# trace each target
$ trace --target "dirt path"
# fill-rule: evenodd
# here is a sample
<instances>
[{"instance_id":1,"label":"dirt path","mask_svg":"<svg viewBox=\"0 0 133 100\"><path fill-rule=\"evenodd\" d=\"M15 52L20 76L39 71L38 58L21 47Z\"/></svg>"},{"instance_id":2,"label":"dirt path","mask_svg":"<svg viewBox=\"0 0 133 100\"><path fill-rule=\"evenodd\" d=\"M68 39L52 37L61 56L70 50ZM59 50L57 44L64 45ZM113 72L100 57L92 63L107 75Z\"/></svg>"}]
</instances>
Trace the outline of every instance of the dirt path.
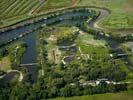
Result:
<instances>
[{"instance_id":1,"label":"dirt path","mask_svg":"<svg viewBox=\"0 0 133 100\"><path fill-rule=\"evenodd\" d=\"M34 6L28 14L28 15L32 15L38 8L44 4L45 1L46 3L46 0L39 0L39 3L35 5L37 6Z\"/></svg>"},{"instance_id":2,"label":"dirt path","mask_svg":"<svg viewBox=\"0 0 133 100\"><path fill-rule=\"evenodd\" d=\"M78 0L71 0L72 4L72 6L76 6L76 4L80 1Z\"/></svg>"}]
</instances>

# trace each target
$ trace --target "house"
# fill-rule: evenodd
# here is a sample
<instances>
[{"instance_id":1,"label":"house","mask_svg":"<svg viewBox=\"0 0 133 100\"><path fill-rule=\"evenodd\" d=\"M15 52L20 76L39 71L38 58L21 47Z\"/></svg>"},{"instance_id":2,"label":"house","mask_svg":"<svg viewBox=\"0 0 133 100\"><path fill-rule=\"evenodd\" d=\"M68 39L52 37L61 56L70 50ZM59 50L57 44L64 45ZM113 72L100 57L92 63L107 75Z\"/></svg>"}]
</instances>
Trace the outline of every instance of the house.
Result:
<instances>
[{"instance_id":1,"label":"house","mask_svg":"<svg viewBox=\"0 0 133 100\"><path fill-rule=\"evenodd\" d=\"M109 82L108 79L104 78L100 79L97 79L96 81L96 85L102 84L103 83L110 84L110 80Z\"/></svg>"}]
</instances>

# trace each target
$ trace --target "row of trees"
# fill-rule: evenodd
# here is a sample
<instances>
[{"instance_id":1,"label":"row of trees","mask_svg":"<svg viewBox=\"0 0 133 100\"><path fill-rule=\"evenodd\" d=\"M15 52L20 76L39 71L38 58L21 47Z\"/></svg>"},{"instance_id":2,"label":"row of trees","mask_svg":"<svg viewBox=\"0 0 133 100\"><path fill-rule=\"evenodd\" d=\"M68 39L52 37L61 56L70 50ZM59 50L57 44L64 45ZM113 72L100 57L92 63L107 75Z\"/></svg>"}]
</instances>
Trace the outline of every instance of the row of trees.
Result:
<instances>
[{"instance_id":1,"label":"row of trees","mask_svg":"<svg viewBox=\"0 0 133 100\"><path fill-rule=\"evenodd\" d=\"M17 85L13 84L15 83L8 84L8 85L4 87L0 87L0 99L3 100L10 100L8 99L13 100L37 100L51 98L60 96L63 97L79 96L83 95L94 94L110 92L117 92L127 90L127 85L125 84L117 85L109 84L111 85L103 84L102 84L98 86L92 87L94 86L80 86L78 83L73 86L71 85L66 85L63 87L59 89L58 87L54 86L50 87L46 87L46 85L45 84L41 84L41 82L39 83L37 83L33 85L31 85L27 83L17 83Z\"/></svg>"},{"instance_id":2,"label":"row of trees","mask_svg":"<svg viewBox=\"0 0 133 100\"><path fill-rule=\"evenodd\" d=\"M120 42L121 43L131 41L133 41L133 35L131 34L127 34L129 35L121 36L114 36L114 39Z\"/></svg>"}]
</instances>

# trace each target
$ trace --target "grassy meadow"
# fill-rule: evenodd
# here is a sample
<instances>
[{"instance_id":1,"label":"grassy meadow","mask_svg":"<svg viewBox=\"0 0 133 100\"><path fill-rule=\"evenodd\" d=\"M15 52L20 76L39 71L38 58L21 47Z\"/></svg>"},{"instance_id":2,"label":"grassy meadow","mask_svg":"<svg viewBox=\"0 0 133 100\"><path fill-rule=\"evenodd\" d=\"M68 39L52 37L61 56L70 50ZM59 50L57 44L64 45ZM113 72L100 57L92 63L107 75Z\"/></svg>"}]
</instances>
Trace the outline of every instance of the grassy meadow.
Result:
<instances>
[{"instance_id":1,"label":"grassy meadow","mask_svg":"<svg viewBox=\"0 0 133 100\"><path fill-rule=\"evenodd\" d=\"M78 6L92 6L103 7L107 8L111 10L111 15L106 18L104 18L106 19L101 22L103 23L98 23L101 25L106 28L120 29L123 28L133 28L133 18L132 20L133 14L133 9L132 4L133 6L133 1L131 0L81 0L78 4Z\"/></svg>"},{"instance_id":2,"label":"grassy meadow","mask_svg":"<svg viewBox=\"0 0 133 100\"><path fill-rule=\"evenodd\" d=\"M113 93L101 94L91 95L81 96L77 96L69 98L63 98L49 99L50 100L132 100L133 98L133 92L131 91L129 92L125 92L117 93Z\"/></svg>"},{"instance_id":3,"label":"grassy meadow","mask_svg":"<svg viewBox=\"0 0 133 100\"><path fill-rule=\"evenodd\" d=\"M0 59L0 70L3 71L8 72L6 71L11 70L11 64L9 56L5 56L7 57L2 57L4 58Z\"/></svg>"}]
</instances>

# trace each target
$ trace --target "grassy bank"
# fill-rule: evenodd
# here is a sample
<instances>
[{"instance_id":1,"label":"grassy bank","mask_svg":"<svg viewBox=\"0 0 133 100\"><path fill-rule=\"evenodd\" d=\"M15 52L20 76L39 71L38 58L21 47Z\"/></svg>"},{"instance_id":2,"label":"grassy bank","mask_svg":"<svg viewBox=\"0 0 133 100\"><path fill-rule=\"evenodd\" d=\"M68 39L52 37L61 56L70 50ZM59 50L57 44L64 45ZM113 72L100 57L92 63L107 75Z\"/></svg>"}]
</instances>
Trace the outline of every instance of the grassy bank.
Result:
<instances>
[{"instance_id":1,"label":"grassy bank","mask_svg":"<svg viewBox=\"0 0 133 100\"><path fill-rule=\"evenodd\" d=\"M11 70L11 64L9 56L5 56L7 57L2 57L4 58L0 59L0 71L8 72L6 71Z\"/></svg>"},{"instance_id":2,"label":"grassy bank","mask_svg":"<svg viewBox=\"0 0 133 100\"><path fill-rule=\"evenodd\" d=\"M20 63L20 60L26 49L25 44L23 42L19 42L17 43L13 43L9 46L6 46L5 49L4 48L0 48L0 50L4 49L4 50L5 51L1 52L0 53L5 53L1 56L0 61L0 71L8 72L7 71L12 69L16 69L20 68L18 67Z\"/></svg>"}]
</instances>

